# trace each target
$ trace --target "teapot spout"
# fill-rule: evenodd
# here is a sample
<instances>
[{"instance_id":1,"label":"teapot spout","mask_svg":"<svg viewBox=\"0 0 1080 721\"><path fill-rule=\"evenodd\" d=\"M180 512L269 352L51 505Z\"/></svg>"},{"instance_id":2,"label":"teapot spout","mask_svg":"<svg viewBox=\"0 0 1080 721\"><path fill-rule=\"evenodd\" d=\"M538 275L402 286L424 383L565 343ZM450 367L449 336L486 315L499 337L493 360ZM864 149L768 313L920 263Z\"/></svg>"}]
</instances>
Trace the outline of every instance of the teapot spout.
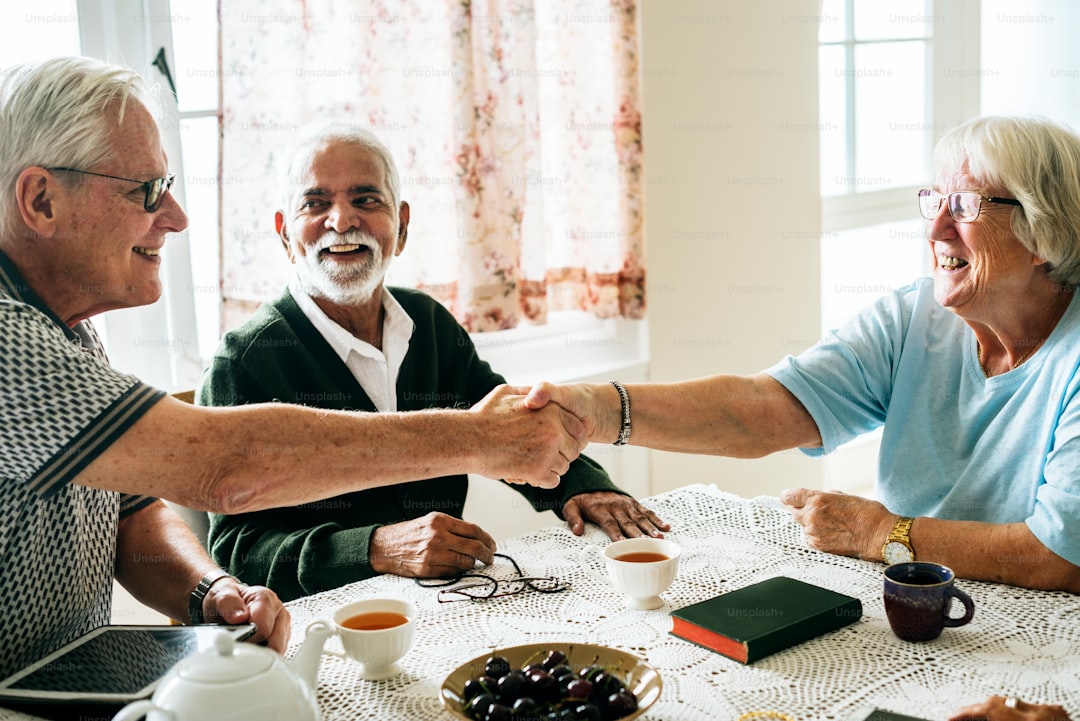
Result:
<instances>
[{"instance_id":1,"label":"teapot spout","mask_svg":"<svg viewBox=\"0 0 1080 721\"><path fill-rule=\"evenodd\" d=\"M305 640L288 664L289 668L313 690L317 688L317 676L324 645L327 638L335 632L327 621L317 620L308 625L305 634Z\"/></svg>"}]
</instances>

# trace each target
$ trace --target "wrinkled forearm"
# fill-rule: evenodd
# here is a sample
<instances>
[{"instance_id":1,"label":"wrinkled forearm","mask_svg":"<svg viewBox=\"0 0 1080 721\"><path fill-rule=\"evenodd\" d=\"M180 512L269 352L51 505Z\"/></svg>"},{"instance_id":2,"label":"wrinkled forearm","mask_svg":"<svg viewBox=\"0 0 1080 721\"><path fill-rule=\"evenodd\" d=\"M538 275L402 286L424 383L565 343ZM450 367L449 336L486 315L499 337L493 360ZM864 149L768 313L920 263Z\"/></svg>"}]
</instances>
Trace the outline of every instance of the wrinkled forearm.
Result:
<instances>
[{"instance_id":1,"label":"wrinkled forearm","mask_svg":"<svg viewBox=\"0 0 1080 721\"><path fill-rule=\"evenodd\" d=\"M160 501L121 519L118 529L115 568L115 577L138 601L178 621L187 622L189 596L202 576L217 567L181 518Z\"/></svg>"},{"instance_id":2,"label":"wrinkled forearm","mask_svg":"<svg viewBox=\"0 0 1080 721\"><path fill-rule=\"evenodd\" d=\"M1000 583L1040 590L1057 590L1080 594L1080 568L1054 553L1039 541L1024 523L998 524L919 517L912 526L911 538L918 559L934 561L952 568L959 577Z\"/></svg>"}]
</instances>

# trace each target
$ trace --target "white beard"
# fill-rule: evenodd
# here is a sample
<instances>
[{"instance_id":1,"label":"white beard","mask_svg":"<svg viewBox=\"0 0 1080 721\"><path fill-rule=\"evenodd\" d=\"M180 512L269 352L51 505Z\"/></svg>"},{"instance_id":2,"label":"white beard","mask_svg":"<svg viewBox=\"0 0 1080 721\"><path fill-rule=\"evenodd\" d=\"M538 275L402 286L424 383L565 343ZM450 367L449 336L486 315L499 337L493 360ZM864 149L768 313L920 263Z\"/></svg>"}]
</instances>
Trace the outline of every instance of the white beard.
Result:
<instances>
[{"instance_id":1,"label":"white beard","mask_svg":"<svg viewBox=\"0 0 1080 721\"><path fill-rule=\"evenodd\" d=\"M330 230L321 238L318 246L299 258L295 266L297 278L300 286L309 296L325 298L337 305L357 305L367 302L382 285L392 256L383 256L382 247L371 235L359 230L352 230L342 235ZM340 266L322 257L321 251L333 245L359 244L367 246L372 254L365 263Z\"/></svg>"}]
</instances>

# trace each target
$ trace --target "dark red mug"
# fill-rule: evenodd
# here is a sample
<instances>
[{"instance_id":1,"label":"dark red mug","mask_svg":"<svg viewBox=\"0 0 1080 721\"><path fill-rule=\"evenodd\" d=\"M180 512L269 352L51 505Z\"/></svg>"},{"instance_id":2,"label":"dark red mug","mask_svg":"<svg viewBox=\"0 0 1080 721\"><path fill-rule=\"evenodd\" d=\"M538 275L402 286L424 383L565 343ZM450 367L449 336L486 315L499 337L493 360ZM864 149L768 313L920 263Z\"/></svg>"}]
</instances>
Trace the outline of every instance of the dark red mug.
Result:
<instances>
[{"instance_id":1,"label":"dark red mug","mask_svg":"<svg viewBox=\"0 0 1080 721\"><path fill-rule=\"evenodd\" d=\"M961 626L970 622L974 613L974 603L966 593L955 587L955 573L950 569L940 564L927 562L907 562L890 565L884 571L884 604L889 623L895 635L904 640L917 642L933 640L938 637L944 628ZM952 598L958 599L966 609L962 617L949 616Z\"/></svg>"}]
</instances>

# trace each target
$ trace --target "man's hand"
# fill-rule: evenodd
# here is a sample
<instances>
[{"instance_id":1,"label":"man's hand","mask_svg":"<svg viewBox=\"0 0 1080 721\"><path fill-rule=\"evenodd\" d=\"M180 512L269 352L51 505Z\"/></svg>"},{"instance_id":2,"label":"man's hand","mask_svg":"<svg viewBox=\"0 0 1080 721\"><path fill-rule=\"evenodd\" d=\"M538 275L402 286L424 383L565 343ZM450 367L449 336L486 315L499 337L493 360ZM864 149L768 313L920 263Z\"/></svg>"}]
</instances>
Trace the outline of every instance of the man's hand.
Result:
<instances>
[{"instance_id":1,"label":"man's hand","mask_svg":"<svg viewBox=\"0 0 1080 721\"><path fill-rule=\"evenodd\" d=\"M369 561L374 571L408 577L431 578L449 576L473 569L476 561L488 566L493 562L496 543L492 537L476 525L440 512L432 512L422 517L378 528L372 535L369 548Z\"/></svg>"},{"instance_id":2,"label":"man's hand","mask_svg":"<svg viewBox=\"0 0 1080 721\"><path fill-rule=\"evenodd\" d=\"M884 505L876 501L844 493L816 491L802 488L784 490L780 495L780 500L792 508L794 519L803 526L804 533L810 546L821 551L870 560L881 560L881 547L889 533L896 518Z\"/></svg>"},{"instance_id":3,"label":"man's hand","mask_svg":"<svg viewBox=\"0 0 1080 721\"><path fill-rule=\"evenodd\" d=\"M557 488L561 477L587 444L586 429L575 415L555 404L535 410L527 408L524 402L526 389L500 385L469 410L478 416L481 436L478 452L483 474L493 478L520 479L514 482L524 482L544 488Z\"/></svg>"},{"instance_id":4,"label":"man's hand","mask_svg":"<svg viewBox=\"0 0 1080 721\"><path fill-rule=\"evenodd\" d=\"M663 537L662 531L670 530L670 526L664 522L652 511L639 504L634 498L611 491L596 491L572 496L563 507L563 516L574 534L580 536L584 531L586 521L590 521L600 526L612 541L628 538L647 536L659 538Z\"/></svg>"},{"instance_id":5,"label":"man's hand","mask_svg":"<svg viewBox=\"0 0 1080 721\"><path fill-rule=\"evenodd\" d=\"M1047 705L1015 701L1015 707L1006 706L1006 698L1002 696L991 696L987 701L962 708L956 713L949 717L949 721L1070 721L1070 717L1061 705Z\"/></svg>"},{"instance_id":6,"label":"man's hand","mask_svg":"<svg viewBox=\"0 0 1080 721\"><path fill-rule=\"evenodd\" d=\"M617 439L621 423L621 404L618 393L611 384L583 384L557 385L546 382L537 383L529 392L525 400L527 408L539 409L553 403L567 410L581 420L589 440L596 442L613 442Z\"/></svg>"},{"instance_id":7,"label":"man's hand","mask_svg":"<svg viewBox=\"0 0 1080 721\"><path fill-rule=\"evenodd\" d=\"M204 616L210 622L222 624L234 624L255 623L256 631L249 641L257 643L264 642L270 648L280 653L285 652L291 633L291 618L288 611L274 592L263 586L248 586L230 579L224 579L213 585L203 602Z\"/></svg>"}]
</instances>

